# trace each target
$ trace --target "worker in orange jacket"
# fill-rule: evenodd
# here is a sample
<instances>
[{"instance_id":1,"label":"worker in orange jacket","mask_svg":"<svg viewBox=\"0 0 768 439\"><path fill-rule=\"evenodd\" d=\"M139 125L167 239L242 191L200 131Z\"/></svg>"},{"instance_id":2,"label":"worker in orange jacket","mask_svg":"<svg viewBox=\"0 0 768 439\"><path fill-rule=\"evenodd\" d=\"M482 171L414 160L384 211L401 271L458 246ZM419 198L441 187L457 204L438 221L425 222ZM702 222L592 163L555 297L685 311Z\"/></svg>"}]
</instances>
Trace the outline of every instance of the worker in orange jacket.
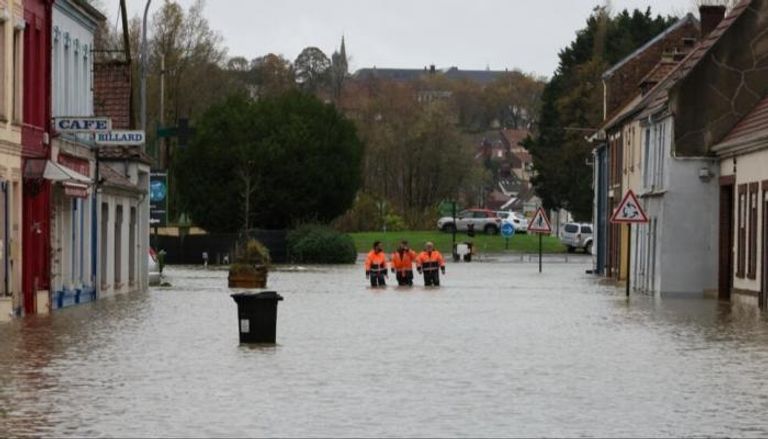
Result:
<instances>
[{"instance_id":1,"label":"worker in orange jacket","mask_svg":"<svg viewBox=\"0 0 768 439\"><path fill-rule=\"evenodd\" d=\"M365 260L365 268L366 278L371 280L371 287L386 286L385 277L388 277L387 270L387 265L386 254L382 251L381 241L375 241L372 249L368 254Z\"/></svg>"},{"instance_id":2,"label":"worker in orange jacket","mask_svg":"<svg viewBox=\"0 0 768 439\"><path fill-rule=\"evenodd\" d=\"M396 278L400 286L413 286L413 264L417 257L416 252L409 248L409 245L407 241L403 240L399 245L397 251L392 254L391 259L391 272L396 274Z\"/></svg>"},{"instance_id":3,"label":"worker in orange jacket","mask_svg":"<svg viewBox=\"0 0 768 439\"><path fill-rule=\"evenodd\" d=\"M440 272L445 275L445 261L442 255L439 251L435 250L432 242L426 242L424 251L419 254L416 261L418 273L423 273L425 284L425 286L440 286Z\"/></svg>"}]
</instances>

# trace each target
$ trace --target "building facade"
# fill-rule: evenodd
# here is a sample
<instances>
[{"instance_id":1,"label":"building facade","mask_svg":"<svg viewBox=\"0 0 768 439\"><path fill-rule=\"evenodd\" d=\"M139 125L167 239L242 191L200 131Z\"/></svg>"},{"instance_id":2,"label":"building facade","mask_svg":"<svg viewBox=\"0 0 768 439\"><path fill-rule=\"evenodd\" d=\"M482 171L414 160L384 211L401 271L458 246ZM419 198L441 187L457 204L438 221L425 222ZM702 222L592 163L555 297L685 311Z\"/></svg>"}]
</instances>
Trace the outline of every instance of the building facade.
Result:
<instances>
[{"instance_id":1,"label":"building facade","mask_svg":"<svg viewBox=\"0 0 768 439\"><path fill-rule=\"evenodd\" d=\"M761 227L758 215L761 208L761 155L750 156L742 171L735 164L745 158L738 155L755 152L760 146L744 147L744 131L736 125L751 109L760 107L759 97L768 95L768 77L748 73L768 67L766 59L768 0L742 0L726 14L725 7L702 6L702 38L692 47L685 46L672 57L663 59L639 85L639 96L615 118L606 124L598 137L605 140L597 149L595 177L597 214L601 216L605 229L617 228L606 223L612 212L610 191L620 186L623 194L630 188L638 195L649 219L649 223L633 227L631 237L623 229L616 237L608 233L606 254L598 260L610 275L612 260L622 266L617 271L630 277L635 290L657 295L716 296L729 300L732 292L759 299L763 291L759 271ZM745 37L752 41L752 51L741 50ZM631 265L624 260L627 247L631 248ZM741 124L756 125L755 118Z\"/></svg>"},{"instance_id":2,"label":"building facade","mask_svg":"<svg viewBox=\"0 0 768 439\"><path fill-rule=\"evenodd\" d=\"M21 95L22 80L20 74L22 66L21 40L19 36L24 26L24 10L21 0L5 0L0 3L0 319L6 318L21 309L23 301L22 296L22 180L21 113L21 106L16 104Z\"/></svg>"},{"instance_id":3,"label":"building facade","mask_svg":"<svg viewBox=\"0 0 768 439\"><path fill-rule=\"evenodd\" d=\"M768 96L765 96L725 138L713 148L720 160L720 224L721 228L720 245L720 290L725 298L757 306L764 310L768 309Z\"/></svg>"},{"instance_id":4,"label":"building facade","mask_svg":"<svg viewBox=\"0 0 768 439\"><path fill-rule=\"evenodd\" d=\"M23 22L14 27L14 40L16 68L20 73L22 85L14 94L12 119L21 126L23 192L22 197L22 289L23 305L20 311L26 314L37 313L39 301L42 309L47 307L50 291L50 202L51 184L44 176L50 156L51 88L51 71L50 66L51 40L52 0L23 0Z\"/></svg>"}]
</instances>

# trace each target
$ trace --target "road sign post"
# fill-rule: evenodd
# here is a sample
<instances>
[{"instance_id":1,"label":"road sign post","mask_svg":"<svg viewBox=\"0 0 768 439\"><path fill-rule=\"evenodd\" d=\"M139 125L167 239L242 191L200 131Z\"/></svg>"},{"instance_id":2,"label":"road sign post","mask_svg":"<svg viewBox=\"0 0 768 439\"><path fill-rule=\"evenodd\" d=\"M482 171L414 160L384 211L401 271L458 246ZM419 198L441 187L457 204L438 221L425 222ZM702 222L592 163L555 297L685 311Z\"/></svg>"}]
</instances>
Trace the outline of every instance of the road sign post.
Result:
<instances>
[{"instance_id":1,"label":"road sign post","mask_svg":"<svg viewBox=\"0 0 768 439\"><path fill-rule=\"evenodd\" d=\"M552 230L550 223L543 208L540 207L533 218L528 227L528 231L539 235L539 273L542 273L543 245L543 234L550 234Z\"/></svg>"},{"instance_id":2,"label":"road sign post","mask_svg":"<svg viewBox=\"0 0 768 439\"><path fill-rule=\"evenodd\" d=\"M630 188L625 195L622 201L611 217L610 222L614 224L627 224L628 236L627 252L626 281L626 296L629 297L631 289L631 243L632 235L631 237L632 224L643 224L649 221L634 193Z\"/></svg>"},{"instance_id":3,"label":"road sign post","mask_svg":"<svg viewBox=\"0 0 768 439\"><path fill-rule=\"evenodd\" d=\"M514 225L510 222L503 222L501 226L501 234L505 239L505 250L509 250L509 241L510 237L514 236L515 230Z\"/></svg>"}]
</instances>

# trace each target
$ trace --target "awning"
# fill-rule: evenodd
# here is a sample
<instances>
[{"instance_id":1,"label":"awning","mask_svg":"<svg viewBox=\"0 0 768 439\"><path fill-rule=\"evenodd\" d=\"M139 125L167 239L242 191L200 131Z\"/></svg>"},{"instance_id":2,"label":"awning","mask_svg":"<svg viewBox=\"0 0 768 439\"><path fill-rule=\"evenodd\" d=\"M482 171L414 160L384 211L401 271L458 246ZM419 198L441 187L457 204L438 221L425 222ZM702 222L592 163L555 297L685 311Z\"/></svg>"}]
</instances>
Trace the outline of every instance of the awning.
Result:
<instances>
[{"instance_id":1,"label":"awning","mask_svg":"<svg viewBox=\"0 0 768 439\"><path fill-rule=\"evenodd\" d=\"M87 198L88 194L88 190L92 182L90 178L79 173L73 170L49 160L46 163L42 178L55 182L61 183L64 188L65 195L80 198Z\"/></svg>"},{"instance_id":2,"label":"awning","mask_svg":"<svg viewBox=\"0 0 768 439\"><path fill-rule=\"evenodd\" d=\"M90 178L66 167L58 164L49 160L46 164L43 176L45 179L56 182L63 182L83 184L87 186L91 184L92 182Z\"/></svg>"}]
</instances>

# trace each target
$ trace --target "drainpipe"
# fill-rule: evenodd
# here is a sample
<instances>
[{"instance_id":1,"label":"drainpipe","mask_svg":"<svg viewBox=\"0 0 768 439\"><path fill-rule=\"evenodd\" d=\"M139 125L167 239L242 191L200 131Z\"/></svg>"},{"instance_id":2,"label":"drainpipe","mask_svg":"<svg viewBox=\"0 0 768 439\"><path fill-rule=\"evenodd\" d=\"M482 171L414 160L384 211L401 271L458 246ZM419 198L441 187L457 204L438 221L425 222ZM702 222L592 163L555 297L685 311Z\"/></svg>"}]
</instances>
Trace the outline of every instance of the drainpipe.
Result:
<instances>
[{"instance_id":1,"label":"drainpipe","mask_svg":"<svg viewBox=\"0 0 768 439\"><path fill-rule=\"evenodd\" d=\"M602 82L603 86L603 119L604 121L607 117L607 84L605 79L604 78Z\"/></svg>"}]
</instances>

